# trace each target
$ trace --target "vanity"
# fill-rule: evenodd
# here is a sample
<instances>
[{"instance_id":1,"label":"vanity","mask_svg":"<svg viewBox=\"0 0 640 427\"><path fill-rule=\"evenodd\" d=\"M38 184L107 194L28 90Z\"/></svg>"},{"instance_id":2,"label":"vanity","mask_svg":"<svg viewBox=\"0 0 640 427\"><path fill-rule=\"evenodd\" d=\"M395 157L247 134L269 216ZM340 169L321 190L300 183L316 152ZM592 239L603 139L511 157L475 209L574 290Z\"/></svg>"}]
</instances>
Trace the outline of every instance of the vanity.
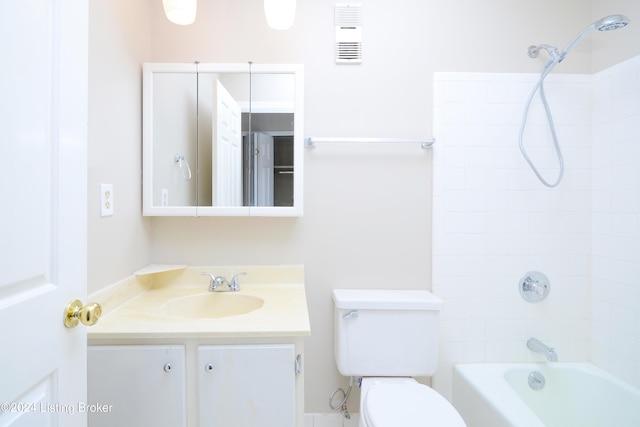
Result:
<instances>
[{"instance_id":1,"label":"vanity","mask_svg":"<svg viewBox=\"0 0 640 427\"><path fill-rule=\"evenodd\" d=\"M292 427L304 425L304 337L311 335L304 284L303 266L244 266L222 267L150 266L128 279L92 297L103 305L105 315L88 331L88 399L105 410L89 413L89 424L93 426L134 425L175 426L273 426ZM209 292L210 275L230 279L237 274L238 291L229 291L226 283Z\"/></svg>"}]
</instances>

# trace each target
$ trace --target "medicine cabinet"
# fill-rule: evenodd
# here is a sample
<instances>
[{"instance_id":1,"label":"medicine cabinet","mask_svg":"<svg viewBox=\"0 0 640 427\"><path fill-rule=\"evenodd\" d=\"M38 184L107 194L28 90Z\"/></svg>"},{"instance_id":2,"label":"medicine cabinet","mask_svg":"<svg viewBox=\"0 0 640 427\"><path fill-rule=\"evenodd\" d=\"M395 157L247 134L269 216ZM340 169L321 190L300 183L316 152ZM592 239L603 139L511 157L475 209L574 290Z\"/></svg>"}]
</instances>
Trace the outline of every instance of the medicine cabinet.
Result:
<instances>
[{"instance_id":1,"label":"medicine cabinet","mask_svg":"<svg viewBox=\"0 0 640 427\"><path fill-rule=\"evenodd\" d=\"M302 65L194 63L144 63L143 68L143 215L148 216L301 216L303 203L303 71Z\"/></svg>"}]
</instances>

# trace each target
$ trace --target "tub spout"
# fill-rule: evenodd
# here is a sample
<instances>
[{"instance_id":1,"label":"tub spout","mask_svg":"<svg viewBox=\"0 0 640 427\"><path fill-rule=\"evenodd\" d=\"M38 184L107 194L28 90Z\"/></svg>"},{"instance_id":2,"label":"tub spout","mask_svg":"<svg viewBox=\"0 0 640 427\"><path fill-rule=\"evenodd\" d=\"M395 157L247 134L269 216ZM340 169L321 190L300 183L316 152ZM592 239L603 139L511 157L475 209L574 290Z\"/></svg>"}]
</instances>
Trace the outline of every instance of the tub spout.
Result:
<instances>
[{"instance_id":1,"label":"tub spout","mask_svg":"<svg viewBox=\"0 0 640 427\"><path fill-rule=\"evenodd\" d=\"M527 346L530 350L540 354L546 357L549 361L554 362L558 361L557 353L554 348L548 346L539 340L535 338L530 338L527 342Z\"/></svg>"}]
</instances>

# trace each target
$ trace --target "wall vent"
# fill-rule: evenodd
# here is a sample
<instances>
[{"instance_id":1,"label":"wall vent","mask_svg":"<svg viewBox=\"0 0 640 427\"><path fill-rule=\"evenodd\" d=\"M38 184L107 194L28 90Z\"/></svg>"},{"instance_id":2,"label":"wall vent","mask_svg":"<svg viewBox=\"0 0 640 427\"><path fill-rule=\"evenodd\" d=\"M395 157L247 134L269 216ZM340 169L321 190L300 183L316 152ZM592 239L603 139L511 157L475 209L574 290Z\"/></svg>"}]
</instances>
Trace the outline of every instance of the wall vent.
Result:
<instances>
[{"instance_id":1,"label":"wall vent","mask_svg":"<svg viewBox=\"0 0 640 427\"><path fill-rule=\"evenodd\" d=\"M335 5L335 51L336 63L362 63L362 21L361 4L349 4L341 3Z\"/></svg>"}]
</instances>

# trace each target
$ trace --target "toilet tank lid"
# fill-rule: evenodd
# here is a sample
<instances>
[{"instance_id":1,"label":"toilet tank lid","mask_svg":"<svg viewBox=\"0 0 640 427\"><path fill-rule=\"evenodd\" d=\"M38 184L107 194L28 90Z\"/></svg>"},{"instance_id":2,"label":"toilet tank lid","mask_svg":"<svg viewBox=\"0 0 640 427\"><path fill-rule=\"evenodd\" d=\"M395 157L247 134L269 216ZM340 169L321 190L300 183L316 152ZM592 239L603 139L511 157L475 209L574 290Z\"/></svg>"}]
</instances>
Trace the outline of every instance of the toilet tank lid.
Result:
<instances>
[{"instance_id":1,"label":"toilet tank lid","mask_svg":"<svg viewBox=\"0 0 640 427\"><path fill-rule=\"evenodd\" d=\"M360 289L333 289L333 299L336 307L342 309L367 309L396 310L440 310L443 304L442 300L428 291L424 290L382 290Z\"/></svg>"}]
</instances>

